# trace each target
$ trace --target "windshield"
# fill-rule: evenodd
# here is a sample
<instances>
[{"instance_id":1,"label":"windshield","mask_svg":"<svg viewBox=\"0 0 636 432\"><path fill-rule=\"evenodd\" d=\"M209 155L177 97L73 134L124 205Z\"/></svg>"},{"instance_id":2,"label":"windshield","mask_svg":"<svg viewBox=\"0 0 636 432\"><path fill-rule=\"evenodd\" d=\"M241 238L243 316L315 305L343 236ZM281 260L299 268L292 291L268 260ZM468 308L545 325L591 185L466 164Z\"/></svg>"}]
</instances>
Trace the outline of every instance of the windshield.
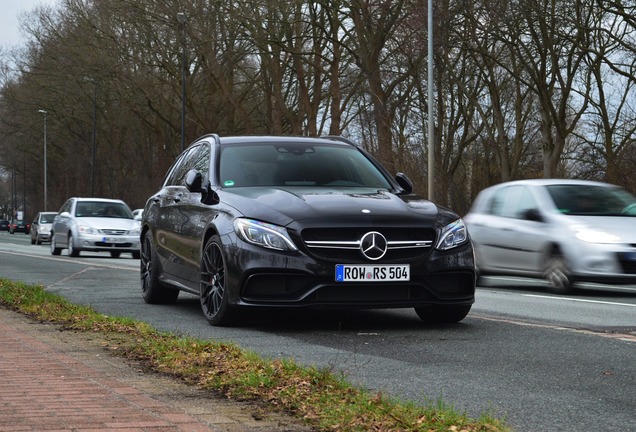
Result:
<instances>
[{"instance_id":1,"label":"windshield","mask_svg":"<svg viewBox=\"0 0 636 432\"><path fill-rule=\"evenodd\" d=\"M55 213L50 213L52 214L42 214L40 217L40 223L52 223L56 215Z\"/></svg>"},{"instance_id":2,"label":"windshield","mask_svg":"<svg viewBox=\"0 0 636 432\"><path fill-rule=\"evenodd\" d=\"M269 143L228 146L223 148L220 160L220 184L226 188L245 186L268 186L341 187L359 187L379 189L390 189L392 186L382 173L364 154L354 148L338 145L307 143L297 143L273 144Z\"/></svg>"},{"instance_id":3,"label":"windshield","mask_svg":"<svg viewBox=\"0 0 636 432\"><path fill-rule=\"evenodd\" d=\"M94 201L83 201L77 203L75 211L75 217L103 217L118 218L133 219L131 211L124 205L120 203Z\"/></svg>"},{"instance_id":4,"label":"windshield","mask_svg":"<svg viewBox=\"0 0 636 432\"><path fill-rule=\"evenodd\" d=\"M552 185L547 188L557 208L561 213L571 215L602 216L627 215L632 216L636 216L636 198L624 189L618 187L606 186L574 185Z\"/></svg>"}]
</instances>

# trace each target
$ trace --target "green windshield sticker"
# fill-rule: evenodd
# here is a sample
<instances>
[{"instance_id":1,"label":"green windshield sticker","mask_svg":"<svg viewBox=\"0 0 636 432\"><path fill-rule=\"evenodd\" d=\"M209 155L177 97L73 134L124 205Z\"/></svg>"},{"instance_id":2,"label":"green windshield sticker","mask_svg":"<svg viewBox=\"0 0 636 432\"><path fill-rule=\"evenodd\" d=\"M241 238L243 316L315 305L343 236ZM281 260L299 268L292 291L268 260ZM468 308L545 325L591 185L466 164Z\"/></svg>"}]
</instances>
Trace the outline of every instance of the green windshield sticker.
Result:
<instances>
[{"instance_id":1,"label":"green windshield sticker","mask_svg":"<svg viewBox=\"0 0 636 432\"><path fill-rule=\"evenodd\" d=\"M228 180L224 181L224 186L234 186L235 182L234 180Z\"/></svg>"}]
</instances>

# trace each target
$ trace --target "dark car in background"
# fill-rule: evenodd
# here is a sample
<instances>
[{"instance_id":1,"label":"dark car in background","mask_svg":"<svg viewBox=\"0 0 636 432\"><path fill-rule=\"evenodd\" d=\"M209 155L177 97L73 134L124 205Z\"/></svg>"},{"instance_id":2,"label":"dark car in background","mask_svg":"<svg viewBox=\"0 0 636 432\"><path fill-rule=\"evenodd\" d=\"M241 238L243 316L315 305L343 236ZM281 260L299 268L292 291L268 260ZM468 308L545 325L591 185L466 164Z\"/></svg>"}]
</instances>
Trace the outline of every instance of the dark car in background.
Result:
<instances>
[{"instance_id":1,"label":"dark car in background","mask_svg":"<svg viewBox=\"0 0 636 432\"><path fill-rule=\"evenodd\" d=\"M19 232L27 234L31 233L30 232L30 224L28 223L24 220L15 220L10 223L9 228L9 233L12 234Z\"/></svg>"},{"instance_id":2,"label":"dark car in background","mask_svg":"<svg viewBox=\"0 0 636 432\"><path fill-rule=\"evenodd\" d=\"M36 216L32 222L30 231L31 235L31 244L39 244L50 241L50 234L52 223L54 219L57 214L56 212L39 212Z\"/></svg>"},{"instance_id":3,"label":"dark car in background","mask_svg":"<svg viewBox=\"0 0 636 432\"><path fill-rule=\"evenodd\" d=\"M9 231L9 220L0 219L0 231Z\"/></svg>"},{"instance_id":4,"label":"dark car in background","mask_svg":"<svg viewBox=\"0 0 636 432\"><path fill-rule=\"evenodd\" d=\"M559 293L566 293L579 284L601 284L606 288L636 290L636 198L622 187L600 182L560 179L538 179L507 182L492 186L479 193L470 210L464 217L474 246L478 271L481 276L491 275L541 278L545 280L547 289Z\"/></svg>"},{"instance_id":5,"label":"dark car in background","mask_svg":"<svg viewBox=\"0 0 636 432\"><path fill-rule=\"evenodd\" d=\"M349 140L338 137L311 138L277 137L222 137L212 134L200 138L180 155L168 172L161 189L148 200L143 212L141 239L141 289L146 303L171 303L176 301L181 290L198 295L205 318L213 325L229 325L242 320L241 311L248 307L319 308L413 308L422 321L434 323L458 322L465 318L474 302L475 280L473 249L461 218L454 212L414 195L412 184L405 175L399 174L394 178L369 154Z\"/></svg>"}]
</instances>

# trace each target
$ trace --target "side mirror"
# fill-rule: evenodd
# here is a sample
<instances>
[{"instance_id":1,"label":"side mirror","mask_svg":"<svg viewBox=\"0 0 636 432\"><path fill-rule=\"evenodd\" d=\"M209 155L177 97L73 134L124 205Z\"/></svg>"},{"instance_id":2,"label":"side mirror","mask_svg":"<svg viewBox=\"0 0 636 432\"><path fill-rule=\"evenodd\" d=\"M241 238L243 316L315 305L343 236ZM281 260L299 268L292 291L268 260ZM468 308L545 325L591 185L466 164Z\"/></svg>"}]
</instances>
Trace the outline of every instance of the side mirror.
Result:
<instances>
[{"instance_id":1,"label":"side mirror","mask_svg":"<svg viewBox=\"0 0 636 432\"><path fill-rule=\"evenodd\" d=\"M186 175L185 182L186 188L192 193L202 193L201 202L208 205L219 204L219 196L213 191L211 189L209 181L205 180L201 172L195 169L191 169Z\"/></svg>"},{"instance_id":2,"label":"side mirror","mask_svg":"<svg viewBox=\"0 0 636 432\"><path fill-rule=\"evenodd\" d=\"M61 213L58 215L61 217L67 218L71 216L69 212L66 211Z\"/></svg>"},{"instance_id":3,"label":"side mirror","mask_svg":"<svg viewBox=\"0 0 636 432\"><path fill-rule=\"evenodd\" d=\"M528 209L523 213L523 217L524 219L538 222L543 222L544 220L543 216L541 214L538 209Z\"/></svg>"},{"instance_id":4,"label":"side mirror","mask_svg":"<svg viewBox=\"0 0 636 432\"><path fill-rule=\"evenodd\" d=\"M412 182L408 177L407 175L401 172L398 172L395 177L396 180L399 185L406 193L410 193L412 192L414 187Z\"/></svg>"},{"instance_id":5,"label":"side mirror","mask_svg":"<svg viewBox=\"0 0 636 432\"><path fill-rule=\"evenodd\" d=\"M191 169L186 175L185 182L186 187L190 192L194 193L199 192L203 192L203 187L202 189L203 181L203 177L201 173L195 169Z\"/></svg>"}]
</instances>

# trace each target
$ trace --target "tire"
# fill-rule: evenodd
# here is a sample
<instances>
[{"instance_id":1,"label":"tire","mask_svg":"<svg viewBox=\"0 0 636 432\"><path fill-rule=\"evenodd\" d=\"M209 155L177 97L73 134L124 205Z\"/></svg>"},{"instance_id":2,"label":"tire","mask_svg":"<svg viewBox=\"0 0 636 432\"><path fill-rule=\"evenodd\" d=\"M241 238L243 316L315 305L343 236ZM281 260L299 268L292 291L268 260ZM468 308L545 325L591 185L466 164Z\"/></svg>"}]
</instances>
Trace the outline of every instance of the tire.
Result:
<instances>
[{"instance_id":1,"label":"tire","mask_svg":"<svg viewBox=\"0 0 636 432\"><path fill-rule=\"evenodd\" d=\"M149 304L170 304L175 303L179 295L179 290L167 287L160 282L159 278L161 271L159 259L153 244L150 232L146 232L142 241L140 255L140 275L142 294L144 301Z\"/></svg>"},{"instance_id":2,"label":"tire","mask_svg":"<svg viewBox=\"0 0 636 432\"><path fill-rule=\"evenodd\" d=\"M56 244L53 231L50 234L50 246L51 254L54 255L60 255L61 253L61 248L56 247Z\"/></svg>"},{"instance_id":3,"label":"tire","mask_svg":"<svg viewBox=\"0 0 636 432\"><path fill-rule=\"evenodd\" d=\"M544 278L547 283L547 290L557 294L566 294L572 291L572 279L565 259L562 255L555 253L550 256L546 264L544 274Z\"/></svg>"},{"instance_id":4,"label":"tire","mask_svg":"<svg viewBox=\"0 0 636 432\"><path fill-rule=\"evenodd\" d=\"M121 253L120 251L110 251L110 256L113 258L119 258Z\"/></svg>"},{"instance_id":5,"label":"tire","mask_svg":"<svg viewBox=\"0 0 636 432\"><path fill-rule=\"evenodd\" d=\"M67 253L69 257L79 257L80 253L79 250L74 249L74 244L72 234L70 233L68 234Z\"/></svg>"},{"instance_id":6,"label":"tire","mask_svg":"<svg viewBox=\"0 0 636 432\"><path fill-rule=\"evenodd\" d=\"M422 321L431 324L443 324L456 323L462 321L468 314L471 309L472 305L431 305L429 306L415 308L415 311Z\"/></svg>"},{"instance_id":7,"label":"tire","mask_svg":"<svg viewBox=\"0 0 636 432\"><path fill-rule=\"evenodd\" d=\"M202 257L200 273L200 302L203 313L207 321L214 326L228 326L236 323L236 310L228 304L229 292L229 288L227 284L227 269L220 239L218 235L214 235L206 243Z\"/></svg>"}]
</instances>

